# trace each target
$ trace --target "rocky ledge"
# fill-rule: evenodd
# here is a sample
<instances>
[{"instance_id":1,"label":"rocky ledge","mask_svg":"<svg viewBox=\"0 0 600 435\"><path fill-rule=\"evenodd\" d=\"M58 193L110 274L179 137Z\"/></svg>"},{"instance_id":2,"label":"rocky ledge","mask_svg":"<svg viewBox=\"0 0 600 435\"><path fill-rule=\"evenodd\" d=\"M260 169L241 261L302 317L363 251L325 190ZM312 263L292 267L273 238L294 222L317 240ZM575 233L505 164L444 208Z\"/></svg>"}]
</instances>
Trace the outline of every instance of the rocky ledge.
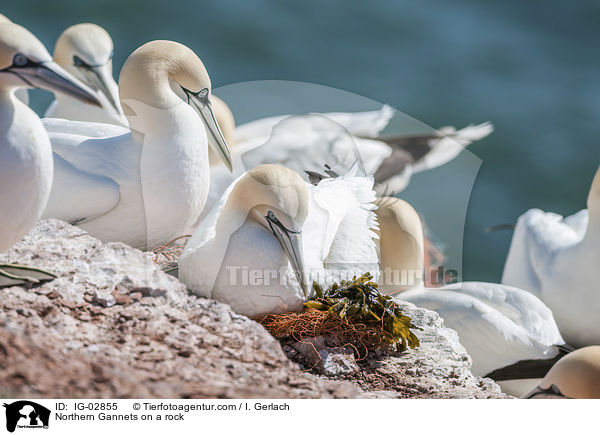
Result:
<instances>
[{"instance_id":1,"label":"rocky ledge","mask_svg":"<svg viewBox=\"0 0 600 435\"><path fill-rule=\"evenodd\" d=\"M5 397L190 398L359 398L399 397L490 398L506 397L492 381L474 377L469 370L471 362L454 331L445 328L437 314L407 304L405 310L423 330L417 333L422 343L420 350L374 355L357 362L322 345L319 354L325 360L320 369L306 361L311 358L309 351L297 350L284 343L283 348L260 324L234 313L227 305L190 295L182 283L161 271L146 254L119 243L101 243L80 229L60 221L44 220L21 242L0 257L0 262L15 262L40 267L59 275L54 281L31 287L14 286L0 289L0 394Z\"/></svg>"}]
</instances>

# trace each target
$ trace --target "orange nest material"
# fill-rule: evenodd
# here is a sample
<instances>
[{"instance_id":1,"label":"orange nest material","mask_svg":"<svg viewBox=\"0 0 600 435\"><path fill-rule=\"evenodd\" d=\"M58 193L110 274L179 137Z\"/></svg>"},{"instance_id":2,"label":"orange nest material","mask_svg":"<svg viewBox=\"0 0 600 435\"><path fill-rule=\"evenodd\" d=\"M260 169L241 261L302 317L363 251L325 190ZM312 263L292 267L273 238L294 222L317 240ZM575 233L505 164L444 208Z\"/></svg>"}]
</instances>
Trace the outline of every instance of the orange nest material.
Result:
<instances>
[{"instance_id":1,"label":"orange nest material","mask_svg":"<svg viewBox=\"0 0 600 435\"><path fill-rule=\"evenodd\" d=\"M379 323L351 323L341 319L336 313L309 308L299 313L292 312L278 315L269 314L258 321L275 337L279 339L289 338L298 342L303 342L308 338L321 336L333 343L333 347L352 347L358 359L364 359L370 351L390 347L390 339Z\"/></svg>"}]
</instances>

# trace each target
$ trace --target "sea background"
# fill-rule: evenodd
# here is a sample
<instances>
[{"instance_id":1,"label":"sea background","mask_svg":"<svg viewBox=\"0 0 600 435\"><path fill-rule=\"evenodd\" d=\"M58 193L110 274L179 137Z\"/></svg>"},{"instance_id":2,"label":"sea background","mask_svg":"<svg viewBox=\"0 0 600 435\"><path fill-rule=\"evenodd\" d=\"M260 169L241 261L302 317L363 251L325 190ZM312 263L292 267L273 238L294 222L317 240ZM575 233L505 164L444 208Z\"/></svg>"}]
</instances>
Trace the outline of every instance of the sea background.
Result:
<instances>
[{"instance_id":1,"label":"sea background","mask_svg":"<svg viewBox=\"0 0 600 435\"><path fill-rule=\"evenodd\" d=\"M358 110L377 107L370 100L390 104L405 115L391 124L389 132L397 133L408 127L401 120L414 119L433 127L452 125L459 127L490 120L496 131L452 164L415 176L410 186L401 196L413 202L446 247L451 265L462 270L461 277L466 280L499 281L510 240L511 232L485 233L488 225L515 222L519 215L532 206L566 215L584 208L589 185L600 162L599 124L600 108L600 2L589 0L570 2L547 0L488 2L469 0L416 2L401 0L358 1L340 0L291 2L269 0L169 1L147 0L78 2L71 0L3 2L0 11L38 36L51 51L59 34L68 26L80 22L95 22L108 30L115 43L115 77L130 52L151 39L172 39L190 46L204 61L218 95L235 97L233 84L258 80L280 80L306 82L331 87L369 98L355 100L356 107L344 100L319 96L318 87L311 87L313 99L299 97L283 108ZM275 112L275 104L257 94L250 100L231 102L238 122L242 122ZM52 98L51 93L31 92L32 106L41 114ZM453 209L466 209L463 250L462 227L448 221Z\"/></svg>"}]
</instances>

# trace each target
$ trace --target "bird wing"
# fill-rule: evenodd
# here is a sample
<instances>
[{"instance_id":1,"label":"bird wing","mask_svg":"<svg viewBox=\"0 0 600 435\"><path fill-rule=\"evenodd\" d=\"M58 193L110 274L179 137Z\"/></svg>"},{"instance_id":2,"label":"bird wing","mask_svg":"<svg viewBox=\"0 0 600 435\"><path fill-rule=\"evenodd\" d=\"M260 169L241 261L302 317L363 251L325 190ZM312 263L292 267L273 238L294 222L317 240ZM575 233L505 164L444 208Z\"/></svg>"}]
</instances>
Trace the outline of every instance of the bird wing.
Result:
<instances>
[{"instance_id":1,"label":"bird wing","mask_svg":"<svg viewBox=\"0 0 600 435\"><path fill-rule=\"evenodd\" d=\"M494 130L491 123L487 122L477 125L471 125L458 131L453 127L443 127L438 132L412 135L400 135L392 137L383 137L377 138L388 144L393 150L389 157L385 158L375 173L375 178L378 193L389 192L397 193L403 190L409 183L412 174L420 172L440 166L450 161L459 155L461 151L471 143L487 136Z\"/></svg>"},{"instance_id":2,"label":"bird wing","mask_svg":"<svg viewBox=\"0 0 600 435\"><path fill-rule=\"evenodd\" d=\"M420 307L435 311L444 319L445 326L456 330L461 343L473 359L473 373L477 376L483 376L498 368L507 366L521 360L528 359L548 359L558 352L556 347L539 342L534 334L521 324L516 323L493 304L489 304L485 298L481 299L468 293L464 293L457 289L418 289L401 293L398 297L404 300L411 302Z\"/></svg>"},{"instance_id":3,"label":"bird wing","mask_svg":"<svg viewBox=\"0 0 600 435\"><path fill-rule=\"evenodd\" d=\"M455 130L454 127L445 127L439 130L442 136L440 139L434 139L429 142L430 151L426 153L423 157L417 160L414 166L415 173L434 168L445 164L455 158L468 146L473 142L483 139L493 132L493 126L489 121L478 125L471 125L459 130Z\"/></svg>"},{"instance_id":4,"label":"bird wing","mask_svg":"<svg viewBox=\"0 0 600 435\"><path fill-rule=\"evenodd\" d=\"M128 130L117 127L119 131L128 131L124 134L111 137L92 137L69 132L66 124L56 123L54 127L61 126L60 130L52 128L49 134L53 150L55 166L53 187L45 215L77 223L102 215L114 208L120 199L120 190L124 185L140 183L139 164L141 152L141 146L132 140ZM91 129L97 126L104 130L104 125L93 123L65 122L75 126L75 131L83 132L86 128Z\"/></svg>"},{"instance_id":5,"label":"bird wing","mask_svg":"<svg viewBox=\"0 0 600 435\"><path fill-rule=\"evenodd\" d=\"M319 171L326 164L343 172L347 171L357 160L364 164L364 173L372 173L391 152L389 146L379 141L355 137L342 125L321 114L310 114L287 117L271 128L270 136L261 143L257 138L253 138L251 143L241 144L239 150L244 168L251 168L266 163L281 164L302 174L304 170Z\"/></svg>"},{"instance_id":6,"label":"bird wing","mask_svg":"<svg viewBox=\"0 0 600 435\"><path fill-rule=\"evenodd\" d=\"M582 225L584 215L573 217L565 222L562 216L554 213L547 213L537 209L531 209L519 218L513 235L502 278L502 283L530 291L538 297L541 293L543 280L552 274L553 263L557 253L566 248L581 241L585 231Z\"/></svg>"},{"instance_id":7,"label":"bird wing","mask_svg":"<svg viewBox=\"0 0 600 435\"><path fill-rule=\"evenodd\" d=\"M372 138L376 136L386 127L394 113L394 111L390 106L384 105L380 110L372 111L349 113L340 113L336 112L319 114L326 117L345 128L352 135ZM285 119L296 115L283 115L264 118L237 126L235 132L236 141L242 143L249 141L258 141L263 143L270 137L273 127Z\"/></svg>"},{"instance_id":8,"label":"bird wing","mask_svg":"<svg viewBox=\"0 0 600 435\"><path fill-rule=\"evenodd\" d=\"M589 218L587 209L584 209L568 217L564 218L563 223L567 225L573 229L577 238L583 239L588 226Z\"/></svg>"},{"instance_id":9,"label":"bird wing","mask_svg":"<svg viewBox=\"0 0 600 435\"><path fill-rule=\"evenodd\" d=\"M556 324L552 311L539 299L531 293L521 289L505 285L480 282L465 282L448 285L441 288L443 290L449 290L472 296L492 307L516 324L522 326L534 340L547 346L565 343Z\"/></svg>"},{"instance_id":10,"label":"bird wing","mask_svg":"<svg viewBox=\"0 0 600 435\"><path fill-rule=\"evenodd\" d=\"M394 109L387 105L383 105L380 110L375 111L357 112L344 112L326 113L325 116L341 125L353 135L368 138L374 138L379 135L388 124L394 114Z\"/></svg>"},{"instance_id":11,"label":"bird wing","mask_svg":"<svg viewBox=\"0 0 600 435\"><path fill-rule=\"evenodd\" d=\"M246 174L244 173L239 176L228 186L215 203L211 209L199 223L194 230L192 236L186 245L186 249L195 249L208 243L216 237L216 228L217 222L222 211L228 200L230 195L238 181Z\"/></svg>"},{"instance_id":12,"label":"bird wing","mask_svg":"<svg viewBox=\"0 0 600 435\"><path fill-rule=\"evenodd\" d=\"M84 136L90 138L99 138L117 136L131 132L128 128L111 124L91 122L70 121L70 120L54 118L43 118L42 122L46 130L49 134L56 133L60 133L70 135L75 135Z\"/></svg>"},{"instance_id":13,"label":"bird wing","mask_svg":"<svg viewBox=\"0 0 600 435\"><path fill-rule=\"evenodd\" d=\"M211 297L213 288L227 250L228 238L218 240L216 230L220 215L227 202L234 187L244 174L235 179L228 187L211 210L197 226L178 260L179 278L188 285L191 290L200 295L209 298Z\"/></svg>"},{"instance_id":14,"label":"bird wing","mask_svg":"<svg viewBox=\"0 0 600 435\"><path fill-rule=\"evenodd\" d=\"M347 174L341 177L324 179L315 187L311 186L313 193L313 198L309 208L309 216L304 226L309 232L302 242L309 244L318 242L320 247L319 253L325 264L325 268L331 271L337 270L359 275L366 272L370 272L377 277L379 266L375 242L377 225L374 202L376 198L373 189L373 177L356 176L357 169L355 165ZM316 216L322 220L318 223Z\"/></svg>"},{"instance_id":15,"label":"bird wing","mask_svg":"<svg viewBox=\"0 0 600 435\"><path fill-rule=\"evenodd\" d=\"M114 208L119 200L119 186L112 179L83 172L57 154L53 154L54 160L54 175L52 191L42 218L57 218L68 222L74 225L101 215Z\"/></svg>"}]
</instances>

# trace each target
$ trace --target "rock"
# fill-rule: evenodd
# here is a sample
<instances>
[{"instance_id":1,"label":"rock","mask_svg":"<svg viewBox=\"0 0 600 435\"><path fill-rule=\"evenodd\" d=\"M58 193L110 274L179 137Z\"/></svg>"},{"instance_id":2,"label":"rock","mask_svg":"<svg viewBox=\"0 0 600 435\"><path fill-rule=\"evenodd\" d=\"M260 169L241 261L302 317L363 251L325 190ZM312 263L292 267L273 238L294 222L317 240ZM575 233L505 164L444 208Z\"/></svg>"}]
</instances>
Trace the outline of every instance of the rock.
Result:
<instances>
[{"instance_id":1,"label":"rock","mask_svg":"<svg viewBox=\"0 0 600 435\"><path fill-rule=\"evenodd\" d=\"M323 375L331 377L337 377L346 376L357 372L360 370L357 364L352 349L335 348L333 349L324 349L319 352L319 355L322 361L323 369Z\"/></svg>"},{"instance_id":2,"label":"rock","mask_svg":"<svg viewBox=\"0 0 600 435\"><path fill-rule=\"evenodd\" d=\"M327 347L324 341L315 340L311 347L320 377L301 371L316 366L307 359L308 349L287 343L286 350L259 324L235 313L226 305L189 294L182 282L158 269L149 255L119 243L101 243L78 228L57 220L40 221L36 228L8 252L0 255L0 262L17 262L44 268L59 275L55 280L33 288L13 287L0 289L0 395L26 397L149 398L328 398L449 397L504 397L494 382L473 377L470 372L470 359L453 331L445 328L437 314L404 303L405 310L423 330L418 332L422 348L397 354L384 352L357 362L349 350Z\"/></svg>"},{"instance_id":3,"label":"rock","mask_svg":"<svg viewBox=\"0 0 600 435\"><path fill-rule=\"evenodd\" d=\"M148 398L344 398L367 397L360 388L347 382L323 381L303 372L285 356L279 344L259 324L235 313L226 305L189 295L184 285L176 279L163 273L146 254L119 243L103 244L78 228L56 220L43 221L21 242L0 257L0 261L25 263L50 270L60 276L55 280L35 288L13 287L0 289L0 395L25 397Z\"/></svg>"},{"instance_id":4,"label":"rock","mask_svg":"<svg viewBox=\"0 0 600 435\"><path fill-rule=\"evenodd\" d=\"M301 342L294 342L284 348L290 349L286 354L291 358L300 358L310 367L313 372L330 377L342 377L357 372L359 368L354 357L354 352L350 349L335 347L327 347L322 337L311 339Z\"/></svg>"},{"instance_id":5,"label":"rock","mask_svg":"<svg viewBox=\"0 0 600 435\"><path fill-rule=\"evenodd\" d=\"M443 326L443 321L437 313L417 307L410 303L400 301L404 313L412 318L414 324L422 329L415 331L421 342L419 349L410 349L400 353L378 350L357 363L351 350L340 348L328 348L323 337L308 339L301 343L288 340L284 343L298 351L297 356L287 351L287 355L315 373L326 376L331 379L343 379L352 381L377 397L397 398L409 397L450 398L508 398L501 391L499 386L489 379L474 377L470 371L472 360L460 343L456 332Z\"/></svg>"},{"instance_id":6,"label":"rock","mask_svg":"<svg viewBox=\"0 0 600 435\"><path fill-rule=\"evenodd\" d=\"M415 332L421 343L420 348L399 353L385 353L381 356L370 355L360 363L361 369L355 379L364 389L373 391L386 390L385 394L394 397L464 398L508 398L491 379L475 377L470 372L472 361L465 349L460 343L456 332L443 326L443 321L437 313L417 307L411 303L399 301L405 314L411 317L414 323L423 329Z\"/></svg>"}]
</instances>

